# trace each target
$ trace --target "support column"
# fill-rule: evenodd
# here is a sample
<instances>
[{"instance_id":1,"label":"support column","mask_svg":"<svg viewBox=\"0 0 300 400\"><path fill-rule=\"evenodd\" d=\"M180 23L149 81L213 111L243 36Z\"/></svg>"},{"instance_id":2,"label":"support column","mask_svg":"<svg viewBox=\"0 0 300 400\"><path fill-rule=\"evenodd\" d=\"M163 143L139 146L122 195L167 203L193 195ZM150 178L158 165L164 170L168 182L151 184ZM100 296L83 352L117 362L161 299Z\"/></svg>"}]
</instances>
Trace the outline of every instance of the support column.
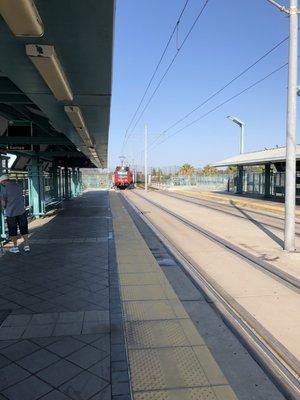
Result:
<instances>
[{"instance_id":1,"label":"support column","mask_svg":"<svg viewBox=\"0 0 300 400\"><path fill-rule=\"evenodd\" d=\"M78 167L76 170L76 187L75 192L76 190L76 196L79 196L81 194L80 183L80 171Z\"/></svg>"},{"instance_id":2,"label":"support column","mask_svg":"<svg viewBox=\"0 0 300 400\"><path fill-rule=\"evenodd\" d=\"M243 192L243 166L239 165L238 167L237 165L237 173L238 171L237 180L237 189L236 193L238 194L242 194Z\"/></svg>"},{"instance_id":3,"label":"support column","mask_svg":"<svg viewBox=\"0 0 300 400\"><path fill-rule=\"evenodd\" d=\"M71 195L69 188L69 180L70 176L69 175L69 171L68 167L64 167L64 195L65 199L70 199Z\"/></svg>"},{"instance_id":4,"label":"support column","mask_svg":"<svg viewBox=\"0 0 300 400\"><path fill-rule=\"evenodd\" d=\"M64 168L62 168L60 169L61 175L61 191L62 199L66 198L65 197L65 172Z\"/></svg>"},{"instance_id":5,"label":"support column","mask_svg":"<svg viewBox=\"0 0 300 400\"><path fill-rule=\"evenodd\" d=\"M60 199L59 190L59 180L58 167L56 162L54 162L53 161L51 170L52 178L52 186L53 184L52 190L52 194L53 198L57 201Z\"/></svg>"},{"instance_id":6,"label":"support column","mask_svg":"<svg viewBox=\"0 0 300 400\"><path fill-rule=\"evenodd\" d=\"M80 196L82 193L83 188L82 177L82 171L81 173L80 168L78 168L78 192Z\"/></svg>"},{"instance_id":7,"label":"support column","mask_svg":"<svg viewBox=\"0 0 300 400\"><path fill-rule=\"evenodd\" d=\"M80 178L80 172L79 168L76 168L76 175L77 179L76 184L76 195L79 196L81 195L81 191Z\"/></svg>"},{"instance_id":8,"label":"support column","mask_svg":"<svg viewBox=\"0 0 300 400\"><path fill-rule=\"evenodd\" d=\"M266 198L270 198L271 196L271 165L272 164L268 163L266 164L265 165L264 176L265 180L265 184L264 197Z\"/></svg>"},{"instance_id":9,"label":"support column","mask_svg":"<svg viewBox=\"0 0 300 400\"><path fill-rule=\"evenodd\" d=\"M75 168L73 167L71 171L71 197L76 197L77 195L76 191L77 183L77 172Z\"/></svg>"},{"instance_id":10,"label":"support column","mask_svg":"<svg viewBox=\"0 0 300 400\"><path fill-rule=\"evenodd\" d=\"M58 171L58 196L59 200L62 200L63 196L62 183L62 170L59 166Z\"/></svg>"},{"instance_id":11,"label":"support column","mask_svg":"<svg viewBox=\"0 0 300 400\"><path fill-rule=\"evenodd\" d=\"M0 206L0 241L6 238L5 225L5 219L3 210L1 208L1 204ZM1 175L8 172L8 161L7 157L3 157L0 153L0 175ZM1 192L1 188L0 186L0 190Z\"/></svg>"},{"instance_id":12,"label":"support column","mask_svg":"<svg viewBox=\"0 0 300 400\"><path fill-rule=\"evenodd\" d=\"M38 158L31 158L31 164L28 168L29 190L29 201L31 210L34 217L38 218L44 215L45 211L44 185L42 164L40 162Z\"/></svg>"}]
</instances>

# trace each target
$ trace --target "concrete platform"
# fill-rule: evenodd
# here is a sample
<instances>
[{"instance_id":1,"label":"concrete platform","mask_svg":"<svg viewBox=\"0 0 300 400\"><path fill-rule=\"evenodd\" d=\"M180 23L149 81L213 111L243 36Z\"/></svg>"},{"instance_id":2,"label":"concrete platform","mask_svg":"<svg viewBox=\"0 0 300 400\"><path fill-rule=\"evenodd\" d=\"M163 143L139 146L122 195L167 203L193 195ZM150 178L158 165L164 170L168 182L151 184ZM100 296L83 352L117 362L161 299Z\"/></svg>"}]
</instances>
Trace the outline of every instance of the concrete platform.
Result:
<instances>
[{"instance_id":1,"label":"concrete platform","mask_svg":"<svg viewBox=\"0 0 300 400\"><path fill-rule=\"evenodd\" d=\"M62 211L55 216L36 221L31 226L31 238L32 250L30 254L4 254L0 259L0 317L2 316L0 331L0 399L21 400L99 399L104 400L117 399L121 400L130 399L127 366L125 351L114 246L111 229L111 219L107 192L85 192L82 197L66 202Z\"/></svg>"}]
</instances>

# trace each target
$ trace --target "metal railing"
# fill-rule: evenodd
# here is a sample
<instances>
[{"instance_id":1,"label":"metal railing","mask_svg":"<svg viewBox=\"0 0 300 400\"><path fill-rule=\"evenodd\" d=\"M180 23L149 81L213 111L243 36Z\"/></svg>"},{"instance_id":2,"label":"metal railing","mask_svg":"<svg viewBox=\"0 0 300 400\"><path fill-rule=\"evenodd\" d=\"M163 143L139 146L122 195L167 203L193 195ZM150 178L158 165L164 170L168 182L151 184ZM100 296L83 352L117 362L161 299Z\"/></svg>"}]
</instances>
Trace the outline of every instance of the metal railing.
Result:
<instances>
[{"instance_id":1,"label":"metal railing","mask_svg":"<svg viewBox=\"0 0 300 400\"><path fill-rule=\"evenodd\" d=\"M181 176L177 175L166 178L164 177L159 177L159 179L152 177L151 185L155 187L163 189L182 188L192 188L205 191L220 191L237 192L237 174L218 174L209 176L205 175ZM243 171L243 193L259 196L265 196L265 176L264 172L253 172ZM285 192L285 172L271 172L270 181L270 196L274 198L284 198ZM300 171L297 171L296 176L296 199L300 202Z\"/></svg>"},{"instance_id":2,"label":"metal railing","mask_svg":"<svg viewBox=\"0 0 300 400\"><path fill-rule=\"evenodd\" d=\"M211 176L205 175L179 176L181 175L173 176L167 179L159 178L161 179L156 179L152 177L152 181L151 183L153 186L167 188L174 188L191 187L196 188L200 190L221 191L228 190L228 183L230 179L234 175L222 174L212 175Z\"/></svg>"},{"instance_id":3,"label":"metal railing","mask_svg":"<svg viewBox=\"0 0 300 400\"><path fill-rule=\"evenodd\" d=\"M243 176L243 193L248 194L261 196L265 196L265 176L263 172L255 173L244 171ZM272 172L270 178L270 196L274 198L284 198L285 194L285 172ZM300 171L296 171L296 199L300 201ZM235 176L230 178L229 191L234 192L236 191L236 185L237 177Z\"/></svg>"},{"instance_id":4,"label":"metal railing","mask_svg":"<svg viewBox=\"0 0 300 400\"><path fill-rule=\"evenodd\" d=\"M40 177L38 200L40 207L40 212L33 214L33 203L36 199L37 193L32 193L30 189L33 185L30 185L30 179L28 172L18 171L9 171L10 179L14 180L22 189L25 201L25 207L28 213L29 218L38 217L42 216L51 208L56 207L61 204L64 198L68 197L72 197L71 180L71 174L69 171L68 188L68 195L66 192L64 170L62 170L58 176L57 184L57 188L55 188L54 181L54 173L44 171ZM0 242L7 239L7 230L6 219L0 205ZM80 183L80 175L79 180L74 195L78 195L81 191L82 187Z\"/></svg>"},{"instance_id":5,"label":"metal railing","mask_svg":"<svg viewBox=\"0 0 300 400\"><path fill-rule=\"evenodd\" d=\"M82 176L82 180L83 188L86 189L102 189L106 190L112 187L113 185L111 178L111 174L107 173L96 173L90 174L85 172Z\"/></svg>"}]
</instances>

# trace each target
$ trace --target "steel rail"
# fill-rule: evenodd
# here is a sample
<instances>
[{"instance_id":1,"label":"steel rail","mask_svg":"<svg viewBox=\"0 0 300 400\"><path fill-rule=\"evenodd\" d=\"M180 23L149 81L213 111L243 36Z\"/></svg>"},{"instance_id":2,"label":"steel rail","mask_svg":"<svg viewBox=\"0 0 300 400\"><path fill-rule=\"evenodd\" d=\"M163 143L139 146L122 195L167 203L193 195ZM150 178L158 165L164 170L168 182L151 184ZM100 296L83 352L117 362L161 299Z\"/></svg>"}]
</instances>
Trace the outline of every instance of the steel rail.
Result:
<instances>
[{"instance_id":1,"label":"steel rail","mask_svg":"<svg viewBox=\"0 0 300 400\"><path fill-rule=\"evenodd\" d=\"M199 225L194 223L161 205L135 192L131 192L136 196L142 198L142 199L170 215L190 228L201 234L206 237L213 242L237 255L241 258L245 260L255 267L269 275L270 274L281 281L286 285L291 286L291 288L299 293L300 287L300 280L289 274L281 270L277 267L263 260L262 260L236 245L235 245L219 236L203 228Z\"/></svg>"},{"instance_id":2,"label":"steel rail","mask_svg":"<svg viewBox=\"0 0 300 400\"><path fill-rule=\"evenodd\" d=\"M199 199L192 196L182 195L179 193L171 193L157 190L158 193L167 197L175 198L176 199L203 207L211 209L227 215L231 215L237 218L248 220L252 222L256 222L268 227L283 231L284 227L277 226L272 224L260 221L255 219L250 216L249 217L235 214L231 208L232 206L236 207L236 211L240 211L239 207L234 205L222 204L217 204L212 201L204 199ZM247 209L247 212L259 215L263 217L276 219L280 221L284 222L284 219L276 216L270 215L260 212L254 211ZM227 211L220 208L217 206L228 208ZM300 233L296 232L296 236L300 237ZM300 226L299 221L295 224ZM205 204L205 202L212 203L210 204Z\"/></svg>"},{"instance_id":3,"label":"steel rail","mask_svg":"<svg viewBox=\"0 0 300 400\"><path fill-rule=\"evenodd\" d=\"M192 280L203 292L214 308L219 312L226 323L246 346L248 350L263 367L267 373L275 383L289 399L295 400L299 400L300 396L300 378L296 368L284 352L278 350L266 332L260 333L255 323L255 318L248 315L243 314L242 309L232 302L232 298L214 281L208 275L199 265L195 266L189 256L183 251L178 249L171 239L160 230L128 197L123 194L123 198L127 201L130 206L153 231L176 259L180 262L186 273ZM137 196L147 200L144 197L134 193Z\"/></svg>"},{"instance_id":4,"label":"steel rail","mask_svg":"<svg viewBox=\"0 0 300 400\"><path fill-rule=\"evenodd\" d=\"M224 207L229 208L233 206L239 207L234 204L228 204L211 200L207 198L193 197L195 196L185 194L185 195L181 194L178 192L174 191L174 192L158 188L151 186L149 189L149 191L157 192L161 194L165 194L171 197L182 196L179 198L186 198L195 200L204 201L213 204L217 204ZM267 217L274 218L272 219L277 219L283 222L284 221L284 217L280 217L280 216L265 212L253 209L249 206L250 207L245 207L245 210L250 212L254 214L256 214ZM296 224L300 225L300 222L296 222ZM143 185L139 186L139 187L143 188ZM232 202L236 201L233 198ZM247 200L247 197L245 197L245 200ZM220 196L220 200L222 200L221 198Z\"/></svg>"}]
</instances>

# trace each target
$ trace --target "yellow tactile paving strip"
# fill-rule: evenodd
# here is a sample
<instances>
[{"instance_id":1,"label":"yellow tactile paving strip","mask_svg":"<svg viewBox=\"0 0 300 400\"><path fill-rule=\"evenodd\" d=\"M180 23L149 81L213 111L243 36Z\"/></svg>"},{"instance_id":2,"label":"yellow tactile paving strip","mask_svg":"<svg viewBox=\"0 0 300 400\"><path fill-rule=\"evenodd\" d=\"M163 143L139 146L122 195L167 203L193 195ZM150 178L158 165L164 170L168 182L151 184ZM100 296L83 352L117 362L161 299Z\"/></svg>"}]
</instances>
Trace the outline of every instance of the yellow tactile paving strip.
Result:
<instances>
[{"instance_id":1,"label":"yellow tactile paving strip","mask_svg":"<svg viewBox=\"0 0 300 400\"><path fill-rule=\"evenodd\" d=\"M229 385L202 338L197 331L173 289L166 278L123 205L117 193L110 193L110 198L116 247L125 330L133 395L134 400L236 400L236 396Z\"/></svg>"}]
</instances>

